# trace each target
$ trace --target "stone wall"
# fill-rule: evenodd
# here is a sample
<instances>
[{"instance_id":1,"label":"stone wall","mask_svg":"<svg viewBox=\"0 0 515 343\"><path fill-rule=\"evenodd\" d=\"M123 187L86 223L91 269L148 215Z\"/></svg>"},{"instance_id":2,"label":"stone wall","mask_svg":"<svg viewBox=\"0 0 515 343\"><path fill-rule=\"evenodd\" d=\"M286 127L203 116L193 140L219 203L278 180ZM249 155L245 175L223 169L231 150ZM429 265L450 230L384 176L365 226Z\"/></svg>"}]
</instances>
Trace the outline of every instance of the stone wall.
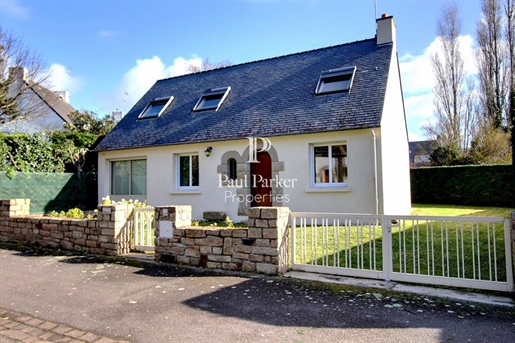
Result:
<instances>
[{"instance_id":1,"label":"stone wall","mask_svg":"<svg viewBox=\"0 0 515 343\"><path fill-rule=\"evenodd\" d=\"M285 207L257 207L249 209L248 228L208 227L191 226L191 206L163 206L156 208L155 223L155 245L156 260L209 268L272 274L283 273L288 270L288 227L289 209ZM77 219L48 217L36 215L29 215L30 207L30 199L12 199L0 201L0 242L20 245L67 250L82 253L117 255L129 253L131 247L133 206L124 204L110 205L99 205L97 219Z\"/></svg>"},{"instance_id":2,"label":"stone wall","mask_svg":"<svg viewBox=\"0 0 515 343\"><path fill-rule=\"evenodd\" d=\"M49 217L34 215L29 215L30 199L11 199L9 200L0 200L0 242L14 244L66 250L86 253L112 255L124 254L130 252L130 223L128 219L132 212L132 207L128 205L99 205L98 210L98 219L78 219Z\"/></svg>"},{"instance_id":3,"label":"stone wall","mask_svg":"<svg viewBox=\"0 0 515 343\"><path fill-rule=\"evenodd\" d=\"M249 217L249 228L195 227L191 226L191 207L187 206L156 207L156 260L217 269L275 274L285 272L288 267L288 253L287 228L289 209L285 207L257 207L249 209L248 213Z\"/></svg>"}]
</instances>

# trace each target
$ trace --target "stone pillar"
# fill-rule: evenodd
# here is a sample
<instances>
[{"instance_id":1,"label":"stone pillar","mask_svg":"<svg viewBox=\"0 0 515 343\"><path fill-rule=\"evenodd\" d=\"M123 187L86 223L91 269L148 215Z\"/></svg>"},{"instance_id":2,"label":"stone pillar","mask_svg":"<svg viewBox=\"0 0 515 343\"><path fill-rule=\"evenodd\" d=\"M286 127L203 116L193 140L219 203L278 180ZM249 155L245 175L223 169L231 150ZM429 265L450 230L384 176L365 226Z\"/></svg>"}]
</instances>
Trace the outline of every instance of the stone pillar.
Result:
<instances>
[{"instance_id":1,"label":"stone pillar","mask_svg":"<svg viewBox=\"0 0 515 343\"><path fill-rule=\"evenodd\" d=\"M126 254L130 252L132 235L132 231L131 218L133 210L133 205L123 204L117 204L113 205L98 205L98 225L101 230L102 236L113 237L106 242L101 242L100 247L106 249L106 254L111 255L115 255Z\"/></svg>"},{"instance_id":2,"label":"stone pillar","mask_svg":"<svg viewBox=\"0 0 515 343\"><path fill-rule=\"evenodd\" d=\"M288 207L252 207L248 211L249 221L248 238L257 238L268 239L270 245L265 252L262 247L257 246L251 250L251 254L270 254L271 258L269 262L266 258L263 262L256 263L256 271L271 275L279 273L284 273L289 269L288 238L288 229L287 229L289 214L290 212Z\"/></svg>"},{"instance_id":3,"label":"stone pillar","mask_svg":"<svg viewBox=\"0 0 515 343\"><path fill-rule=\"evenodd\" d=\"M163 253L170 244L177 243L178 239L174 238L174 230L190 226L191 226L192 212L192 207L189 205L171 205L169 206L161 206L155 207L155 257L156 261L160 261Z\"/></svg>"},{"instance_id":4,"label":"stone pillar","mask_svg":"<svg viewBox=\"0 0 515 343\"><path fill-rule=\"evenodd\" d=\"M5 200L0 200L0 217L9 217L24 216L29 215L30 211L30 199L9 199Z\"/></svg>"}]
</instances>

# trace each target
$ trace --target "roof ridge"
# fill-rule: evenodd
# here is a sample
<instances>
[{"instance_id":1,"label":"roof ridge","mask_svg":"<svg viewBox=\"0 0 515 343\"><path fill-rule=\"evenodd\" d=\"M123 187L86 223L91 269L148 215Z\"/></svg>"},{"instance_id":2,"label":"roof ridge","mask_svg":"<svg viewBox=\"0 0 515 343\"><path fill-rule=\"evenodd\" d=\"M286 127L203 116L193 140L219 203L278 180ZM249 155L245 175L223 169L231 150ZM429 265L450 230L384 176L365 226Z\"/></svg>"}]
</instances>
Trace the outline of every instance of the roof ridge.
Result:
<instances>
[{"instance_id":1,"label":"roof ridge","mask_svg":"<svg viewBox=\"0 0 515 343\"><path fill-rule=\"evenodd\" d=\"M314 52L322 50L360 43L373 40L377 38L372 38L364 39L351 42L344 43L312 49L273 57L265 58L257 60L249 61L236 64L232 65L224 66L206 70L185 74L159 79L155 82L168 80L173 79L177 79L183 77L210 72L217 70L219 70L236 67L244 65L277 59L297 55Z\"/></svg>"}]
</instances>

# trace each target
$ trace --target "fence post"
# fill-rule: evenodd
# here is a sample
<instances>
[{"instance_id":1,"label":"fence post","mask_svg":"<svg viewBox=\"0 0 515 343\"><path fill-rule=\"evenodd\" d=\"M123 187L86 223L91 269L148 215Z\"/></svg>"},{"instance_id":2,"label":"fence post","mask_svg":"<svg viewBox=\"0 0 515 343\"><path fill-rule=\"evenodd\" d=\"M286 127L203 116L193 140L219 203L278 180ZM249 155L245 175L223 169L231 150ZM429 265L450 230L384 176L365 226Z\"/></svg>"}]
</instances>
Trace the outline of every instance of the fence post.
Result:
<instances>
[{"instance_id":1,"label":"fence post","mask_svg":"<svg viewBox=\"0 0 515 343\"><path fill-rule=\"evenodd\" d=\"M192 208L190 205L170 205L168 206L159 206L155 207L155 214L154 218L155 226L155 261L161 261L161 257L163 253L168 245L178 241L174 236L174 230L186 227L191 226Z\"/></svg>"},{"instance_id":2,"label":"fence post","mask_svg":"<svg viewBox=\"0 0 515 343\"><path fill-rule=\"evenodd\" d=\"M253 207L248 211L249 223L249 237L261 237L269 242L267 247L252 247L251 254L271 254L270 262L265 260L261 262L256 262L256 271L262 273L273 275L279 273L283 274L289 269L288 234L288 222L290 211L288 207Z\"/></svg>"},{"instance_id":3,"label":"fence post","mask_svg":"<svg viewBox=\"0 0 515 343\"><path fill-rule=\"evenodd\" d=\"M383 270L385 277L385 281L391 281L392 274L393 270L393 264L392 266L393 257L392 259L393 254L391 226L392 217L385 215L381 215L379 216L382 229L382 237L383 241L382 246Z\"/></svg>"}]
</instances>

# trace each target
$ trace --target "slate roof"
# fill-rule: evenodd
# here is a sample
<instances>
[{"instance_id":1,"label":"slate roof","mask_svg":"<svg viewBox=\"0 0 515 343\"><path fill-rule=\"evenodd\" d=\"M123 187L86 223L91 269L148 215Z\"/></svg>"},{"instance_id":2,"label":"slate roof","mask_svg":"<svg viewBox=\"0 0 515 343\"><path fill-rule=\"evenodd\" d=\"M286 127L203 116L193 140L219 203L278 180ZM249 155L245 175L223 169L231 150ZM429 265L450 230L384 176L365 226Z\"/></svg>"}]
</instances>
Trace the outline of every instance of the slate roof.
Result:
<instances>
[{"instance_id":1,"label":"slate roof","mask_svg":"<svg viewBox=\"0 0 515 343\"><path fill-rule=\"evenodd\" d=\"M64 122L72 124L73 123L69 115L74 111L75 111L73 107L54 92L38 84L36 84L29 86L34 92L42 101L46 103L49 108L63 120Z\"/></svg>"},{"instance_id":2,"label":"slate roof","mask_svg":"<svg viewBox=\"0 0 515 343\"><path fill-rule=\"evenodd\" d=\"M265 137L367 128L380 126L390 62L393 48L392 44L376 46L376 38L329 47L207 71L157 81L97 147L97 151L161 146L200 142L208 142L255 137ZM321 71L352 66L357 67L351 92L314 95ZM192 112L193 108L206 89L231 86L230 93L217 111ZM137 118L148 103L155 98L174 96L173 102L159 118L139 120Z\"/></svg>"}]
</instances>

